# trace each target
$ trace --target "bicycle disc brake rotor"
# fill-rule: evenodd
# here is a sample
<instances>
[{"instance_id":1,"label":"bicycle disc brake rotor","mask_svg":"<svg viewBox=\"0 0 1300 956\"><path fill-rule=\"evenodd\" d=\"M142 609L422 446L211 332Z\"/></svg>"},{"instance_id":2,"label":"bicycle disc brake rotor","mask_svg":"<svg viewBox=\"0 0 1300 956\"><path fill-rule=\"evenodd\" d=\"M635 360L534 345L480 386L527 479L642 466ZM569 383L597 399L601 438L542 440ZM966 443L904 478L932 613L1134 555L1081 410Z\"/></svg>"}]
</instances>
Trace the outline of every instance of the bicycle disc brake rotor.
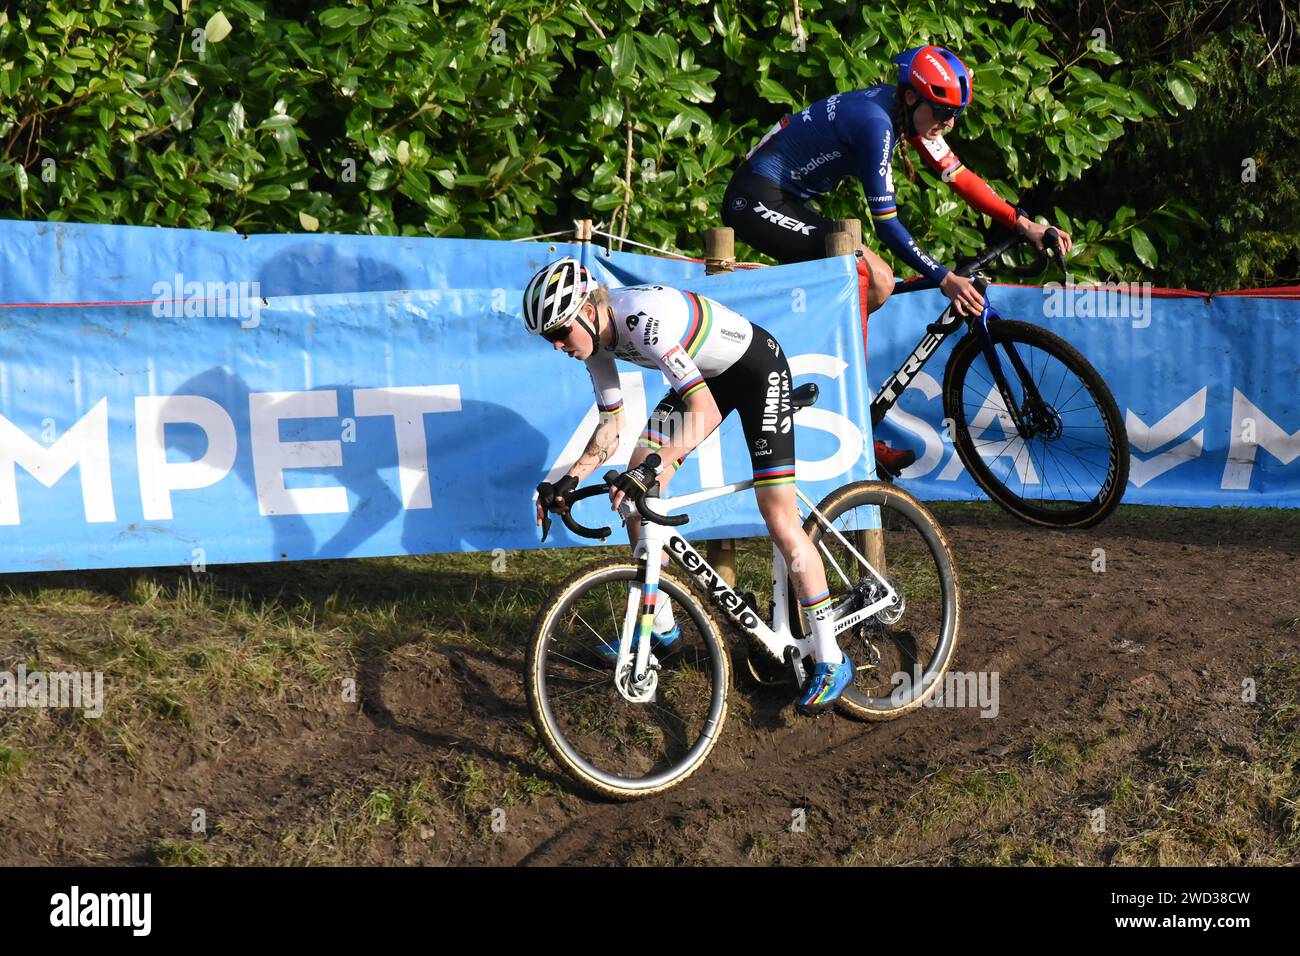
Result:
<instances>
[{"instance_id":1,"label":"bicycle disc brake rotor","mask_svg":"<svg viewBox=\"0 0 1300 956\"><path fill-rule=\"evenodd\" d=\"M1059 438L1063 430L1063 424L1060 414L1050 405L1041 401L1026 400L1021 412L1022 418L1029 423L1034 434L1048 441L1053 441Z\"/></svg>"},{"instance_id":2,"label":"bicycle disc brake rotor","mask_svg":"<svg viewBox=\"0 0 1300 956\"><path fill-rule=\"evenodd\" d=\"M616 687L621 695L631 703L649 703L654 701L659 675L659 664L656 658L651 654L646 675L639 683L632 678L635 664L635 654L629 656L618 668L615 678Z\"/></svg>"}]
</instances>

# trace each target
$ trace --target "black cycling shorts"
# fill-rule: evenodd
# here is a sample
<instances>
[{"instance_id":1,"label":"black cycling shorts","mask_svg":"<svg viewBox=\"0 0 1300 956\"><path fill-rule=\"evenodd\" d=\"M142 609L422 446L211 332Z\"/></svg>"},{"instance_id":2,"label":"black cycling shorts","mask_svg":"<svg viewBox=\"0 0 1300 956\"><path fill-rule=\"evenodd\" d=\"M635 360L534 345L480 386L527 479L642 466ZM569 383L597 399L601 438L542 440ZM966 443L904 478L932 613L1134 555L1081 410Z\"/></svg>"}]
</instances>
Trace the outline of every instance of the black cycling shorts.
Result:
<instances>
[{"instance_id":1,"label":"black cycling shorts","mask_svg":"<svg viewBox=\"0 0 1300 956\"><path fill-rule=\"evenodd\" d=\"M826 237L832 230L832 223L800 198L783 190L776 184L753 171L746 160L733 176L724 195L722 215L723 224L733 229L736 237L782 264L824 258Z\"/></svg>"},{"instance_id":2,"label":"black cycling shorts","mask_svg":"<svg viewBox=\"0 0 1300 956\"><path fill-rule=\"evenodd\" d=\"M754 325L754 337L740 359L720 375L705 380L724 420L733 411L738 411L750 456L756 488L793 483L795 459L791 375L787 360L779 343L761 327ZM638 443L655 451L681 434L686 402L671 389L656 406Z\"/></svg>"}]
</instances>

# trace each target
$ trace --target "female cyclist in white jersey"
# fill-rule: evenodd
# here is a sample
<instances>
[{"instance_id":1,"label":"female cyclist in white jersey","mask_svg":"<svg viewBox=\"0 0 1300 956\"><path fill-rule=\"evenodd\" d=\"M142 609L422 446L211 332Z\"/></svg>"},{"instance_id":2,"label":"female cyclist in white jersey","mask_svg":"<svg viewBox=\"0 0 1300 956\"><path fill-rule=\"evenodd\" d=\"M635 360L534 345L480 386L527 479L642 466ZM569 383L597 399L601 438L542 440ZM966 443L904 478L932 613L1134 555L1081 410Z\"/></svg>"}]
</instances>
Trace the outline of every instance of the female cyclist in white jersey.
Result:
<instances>
[{"instance_id":1,"label":"female cyclist in white jersey","mask_svg":"<svg viewBox=\"0 0 1300 956\"><path fill-rule=\"evenodd\" d=\"M578 261L566 257L537 272L524 291L523 309L526 328L586 365L595 391L600 419L582 455L557 484L539 487L537 518L539 525L546 510L565 512L564 496L615 454L619 441L622 400L615 358L664 373L671 386L652 414L624 471L610 489L615 510L627 495L636 500L656 483L665 489L685 457L722 423L731 410L739 412L753 467L757 503L771 537L791 570L813 637L817 665L797 704L800 713L817 714L829 708L852 680L853 666L836 643L823 562L799 522L794 491L795 458L789 366L781 346L769 333L720 304L695 293L658 285L605 290ZM653 641L669 646L679 635L666 594L661 596L652 625ZM627 526L634 549L639 540L640 518L628 518Z\"/></svg>"}]
</instances>

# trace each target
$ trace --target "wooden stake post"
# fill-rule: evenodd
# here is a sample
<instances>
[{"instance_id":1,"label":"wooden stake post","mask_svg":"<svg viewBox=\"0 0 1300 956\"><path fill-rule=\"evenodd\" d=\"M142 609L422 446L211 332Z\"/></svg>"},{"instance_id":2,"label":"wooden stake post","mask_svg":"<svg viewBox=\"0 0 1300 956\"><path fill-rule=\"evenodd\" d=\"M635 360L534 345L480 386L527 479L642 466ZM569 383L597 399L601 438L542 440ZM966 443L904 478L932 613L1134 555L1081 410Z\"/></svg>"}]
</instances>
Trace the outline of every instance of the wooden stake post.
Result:
<instances>
[{"instance_id":1,"label":"wooden stake post","mask_svg":"<svg viewBox=\"0 0 1300 956\"><path fill-rule=\"evenodd\" d=\"M834 257L853 254L862 244L860 220L855 219L843 219L834 221L835 231L826 236L826 257ZM877 529L859 531L853 537L854 544L860 552L880 574L885 575L885 554L882 530Z\"/></svg>"},{"instance_id":2,"label":"wooden stake post","mask_svg":"<svg viewBox=\"0 0 1300 956\"><path fill-rule=\"evenodd\" d=\"M705 231L706 274L713 274L734 270L735 259L734 250L734 231L729 227L713 227ZM718 539L707 542L706 556L708 561L728 585L734 587L736 583L736 541L732 539Z\"/></svg>"}]
</instances>

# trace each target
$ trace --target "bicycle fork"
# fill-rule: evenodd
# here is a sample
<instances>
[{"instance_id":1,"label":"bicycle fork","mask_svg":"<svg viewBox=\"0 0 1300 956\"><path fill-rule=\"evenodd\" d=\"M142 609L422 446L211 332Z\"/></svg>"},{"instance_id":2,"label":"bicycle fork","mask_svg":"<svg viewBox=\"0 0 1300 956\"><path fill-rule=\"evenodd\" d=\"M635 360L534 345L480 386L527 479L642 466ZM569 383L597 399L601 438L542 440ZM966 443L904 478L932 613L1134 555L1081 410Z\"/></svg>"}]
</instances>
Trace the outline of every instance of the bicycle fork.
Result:
<instances>
[{"instance_id":1,"label":"bicycle fork","mask_svg":"<svg viewBox=\"0 0 1300 956\"><path fill-rule=\"evenodd\" d=\"M1008 380L989 329L990 319L997 321L1001 317L986 303L983 315L970 323L971 331L978 339L981 351L989 367L1006 412L1022 441L1033 437L1035 430L1026 421ZM1041 398L1029 372L1012 341L1004 342L1008 358L1023 388L1025 407L1041 405Z\"/></svg>"},{"instance_id":2,"label":"bicycle fork","mask_svg":"<svg viewBox=\"0 0 1300 956\"><path fill-rule=\"evenodd\" d=\"M634 551L634 559L645 564L642 577L630 585L627 607L618 645L615 669L615 684L621 696L633 703L653 702L658 681L657 663L652 666L651 637L654 616L660 599L659 584L666 529L652 522L642 521L640 540ZM635 653L630 653L635 636Z\"/></svg>"}]
</instances>

